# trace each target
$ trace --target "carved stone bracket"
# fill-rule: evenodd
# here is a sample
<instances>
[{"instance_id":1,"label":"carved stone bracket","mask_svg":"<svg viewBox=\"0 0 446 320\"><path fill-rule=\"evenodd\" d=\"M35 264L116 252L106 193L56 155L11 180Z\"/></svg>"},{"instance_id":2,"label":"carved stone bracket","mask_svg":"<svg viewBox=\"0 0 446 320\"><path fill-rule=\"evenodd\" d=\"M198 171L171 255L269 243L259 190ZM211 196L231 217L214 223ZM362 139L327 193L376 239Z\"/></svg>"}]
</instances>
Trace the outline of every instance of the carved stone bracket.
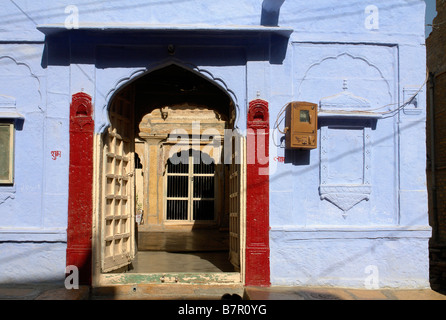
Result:
<instances>
[{"instance_id":1,"label":"carved stone bracket","mask_svg":"<svg viewBox=\"0 0 446 320\"><path fill-rule=\"evenodd\" d=\"M92 99L87 93L80 92L73 95L72 102L70 110L70 131L75 132L82 132L84 131L89 132L93 130L94 126L94 122L92 116L93 111L92 106Z\"/></svg>"},{"instance_id":2,"label":"carved stone bracket","mask_svg":"<svg viewBox=\"0 0 446 320\"><path fill-rule=\"evenodd\" d=\"M269 127L269 117L268 104L265 100L257 99L249 102L249 109L247 123L248 121L248 127L255 129L259 129L261 128L265 129Z\"/></svg>"}]
</instances>

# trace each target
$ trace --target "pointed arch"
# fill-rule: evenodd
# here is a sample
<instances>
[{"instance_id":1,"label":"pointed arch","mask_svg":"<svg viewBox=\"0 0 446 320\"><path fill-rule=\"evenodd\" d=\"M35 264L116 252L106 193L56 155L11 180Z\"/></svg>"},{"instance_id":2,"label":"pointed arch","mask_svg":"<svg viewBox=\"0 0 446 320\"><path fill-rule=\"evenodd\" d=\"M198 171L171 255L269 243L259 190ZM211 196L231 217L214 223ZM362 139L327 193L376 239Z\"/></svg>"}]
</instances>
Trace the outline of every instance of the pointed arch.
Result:
<instances>
[{"instance_id":1,"label":"pointed arch","mask_svg":"<svg viewBox=\"0 0 446 320\"><path fill-rule=\"evenodd\" d=\"M387 91L389 98L389 103L392 103L395 98L392 92L392 86L389 79L387 79L382 70L375 64L368 59L366 57L351 53L349 51L345 51L338 54L326 56L311 64L305 71L303 76L300 80L297 86L297 98L300 99L303 91L302 88L305 81L309 79L312 72L317 74L321 74L317 68L321 68L321 66L328 62L338 60L344 58L350 59L350 61L354 61L359 62L364 66L371 69L376 74L378 79L383 82ZM328 69L324 69L326 73ZM348 76L345 78L348 79Z\"/></svg>"},{"instance_id":2,"label":"pointed arch","mask_svg":"<svg viewBox=\"0 0 446 320\"><path fill-rule=\"evenodd\" d=\"M130 70L127 75L117 80L114 85L104 96L104 103L101 110L103 121L98 124L97 132L103 133L110 124L108 113L108 111L112 102L119 92L136 81L155 72L166 68L172 66L178 67L204 79L217 88L228 97L230 104L233 120L234 129L238 127L240 109L237 97L234 91L230 89L222 78L216 76L208 70L199 67L191 63L184 63L177 59L171 58L148 67Z\"/></svg>"}]
</instances>

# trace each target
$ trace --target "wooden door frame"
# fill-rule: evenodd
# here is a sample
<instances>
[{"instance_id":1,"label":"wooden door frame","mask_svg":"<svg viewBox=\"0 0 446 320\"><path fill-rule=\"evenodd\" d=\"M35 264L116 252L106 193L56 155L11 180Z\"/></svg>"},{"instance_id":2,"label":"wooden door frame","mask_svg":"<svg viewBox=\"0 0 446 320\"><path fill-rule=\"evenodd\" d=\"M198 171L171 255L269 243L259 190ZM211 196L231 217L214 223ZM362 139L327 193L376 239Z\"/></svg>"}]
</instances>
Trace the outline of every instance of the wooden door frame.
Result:
<instances>
[{"instance_id":1,"label":"wooden door frame","mask_svg":"<svg viewBox=\"0 0 446 320\"><path fill-rule=\"evenodd\" d=\"M236 284L245 285L245 249L246 211L242 211L240 219L241 240L240 253L241 259L239 272L200 273L109 273L102 273L100 266L101 253L100 220L99 198L101 185L100 178L102 173L100 160L103 146L102 138L102 134L96 134L94 138L94 180L93 197L94 201L93 208L93 254L92 285L96 287L135 284L152 284L175 283L184 283L200 285L201 284Z\"/></svg>"}]
</instances>

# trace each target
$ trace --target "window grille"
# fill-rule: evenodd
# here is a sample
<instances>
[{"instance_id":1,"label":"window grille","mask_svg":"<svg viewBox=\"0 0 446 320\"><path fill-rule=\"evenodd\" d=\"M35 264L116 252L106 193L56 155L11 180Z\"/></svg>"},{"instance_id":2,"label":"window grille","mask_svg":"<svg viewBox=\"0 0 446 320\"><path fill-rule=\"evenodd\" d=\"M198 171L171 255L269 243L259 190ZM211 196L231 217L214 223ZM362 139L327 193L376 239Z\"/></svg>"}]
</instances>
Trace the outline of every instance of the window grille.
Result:
<instances>
[{"instance_id":1,"label":"window grille","mask_svg":"<svg viewBox=\"0 0 446 320\"><path fill-rule=\"evenodd\" d=\"M215 165L212 158L208 155L199 151L190 149L188 152L188 157L181 158L181 153L176 154L176 159L180 159L183 161L173 161L171 157L167 163L166 220L171 221L211 221L215 219Z\"/></svg>"}]
</instances>

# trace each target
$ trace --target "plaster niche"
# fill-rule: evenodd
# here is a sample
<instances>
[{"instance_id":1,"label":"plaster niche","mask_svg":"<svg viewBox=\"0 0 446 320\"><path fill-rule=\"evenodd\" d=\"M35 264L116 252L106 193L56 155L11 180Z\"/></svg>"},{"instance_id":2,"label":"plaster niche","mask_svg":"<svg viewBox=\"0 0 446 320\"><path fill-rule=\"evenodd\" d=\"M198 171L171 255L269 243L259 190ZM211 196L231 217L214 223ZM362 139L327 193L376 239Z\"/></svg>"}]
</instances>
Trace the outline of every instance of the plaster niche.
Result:
<instances>
[{"instance_id":1,"label":"plaster niche","mask_svg":"<svg viewBox=\"0 0 446 320\"><path fill-rule=\"evenodd\" d=\"M320 156L320 185L319 189L321 200L326 200L343 210L343 216L347 217L347 212L362 201L369 200L372 189L371 182L371 162L372 150L371 146L372 130L375 120L381 116L370 111L371 105L369 101L348 91L346 80L341 93L320 100L320 106L319 115L321 127Z\"/></svg>"}]
</instances>

